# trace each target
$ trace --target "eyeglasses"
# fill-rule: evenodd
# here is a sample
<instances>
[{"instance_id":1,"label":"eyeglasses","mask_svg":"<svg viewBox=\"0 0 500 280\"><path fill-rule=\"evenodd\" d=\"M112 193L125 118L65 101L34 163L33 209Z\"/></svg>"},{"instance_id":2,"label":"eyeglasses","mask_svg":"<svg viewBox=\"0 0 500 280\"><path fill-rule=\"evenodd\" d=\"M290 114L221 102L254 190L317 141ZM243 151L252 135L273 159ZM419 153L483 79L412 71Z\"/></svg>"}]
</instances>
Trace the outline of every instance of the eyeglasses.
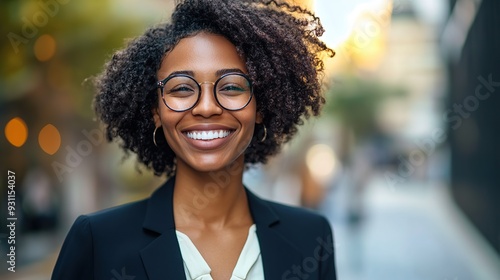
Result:
<instances>
[{"instance_id":1,"label":"eyeglasses","mask_svg":"<svg viewBox=\"0 0 500 280\"><path fill-rule=\"evenodd\" d=\"M199 101L201 94L201 84L213 84L213 93L218 104L225 109L232 111L241 110L249 104L252 98L253 94L252 84L249 78L245 74L239 73L226 73L220 77L214 82L203 82L199 83L191 76L183 74L174 74L169 76L163 80L157 82L157 87L161 89L161 93L164 104L170 109L177 112L182 112L192 109Z\"/></svg>"}]
</instances>

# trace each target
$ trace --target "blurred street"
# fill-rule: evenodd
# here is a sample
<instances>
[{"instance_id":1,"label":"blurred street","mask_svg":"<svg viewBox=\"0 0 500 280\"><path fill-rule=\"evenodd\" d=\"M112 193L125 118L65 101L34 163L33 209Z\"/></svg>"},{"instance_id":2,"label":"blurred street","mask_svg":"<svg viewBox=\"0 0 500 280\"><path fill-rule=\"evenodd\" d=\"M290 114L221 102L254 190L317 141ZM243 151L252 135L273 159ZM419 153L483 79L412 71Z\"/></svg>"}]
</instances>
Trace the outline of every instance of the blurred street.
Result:
<instances>
[{"instance_id":1,"label":"blurred street","mask_svg":"<svg viewBox=\"0 0 500 280\"><path fill-rule=\"evenodd\" d=\"M408 183L395 189L388 188L384 176L375 176L363 196L363 212L354 220L346 210L346 197L349 186L342 183L331 190L318 210L331 220L335 236L336 260L338 271L338 278L344 280L369 280L373 279L396 280L495 280L500 279L500 259L496 254L450 199L449 187L443 184ZM37 257L38 252L50 252L42 262L30 264L12 275L1 275L4 280L45 280L49 278L59 249L53 235L37 236L27 236L23 240L19 253Z\"/></svg>"},{"instance_id":2,"label":"blurred street","mask_svg":"<svg viewBox=\"0 0 500 280\"><path fill-rule=\"evenodd\" d=\"M338 53L333 59L326 60L324 81L326 103L320 117L307 120L293 140L265 166L252 167L244 175L244 184L261 197L279 202L308 208L323 214L331 221L335 236L336 260L339 280L500 280L500 187L500 158L498 120L500 76L500 0L354 0L350 1L302 0L297 2L315 11L326 28L323 40ZM128 0L46 2L5 0L0 11L1 48L0 83L1 172L15 171L16 235L16 273L7 271L8 231L4 226L0 231L0 280L49 280L64 237L77 216L146 197L166 179L136 165L134 156L125 159L118 143L106 143L102 125L96 122L91 106L94 93L88 79L100 72L104 63L114 51L123 47L126 40L142 33L146 27L168 19L174 1L153 0L148 2ZM0 186L0 217L4 222L8 216L7 195L9 188L3 182Z\"/></svg>"},{"instance_id":3,"label":"blurred street","mask_svg":"<svg viewBox=\"0 0 500 280\"><path fill-rule=\"evenodd\" d=\"M396 280L425 280L429 279L444 280L491 280L500 279L500 261L497 255L451 200L448 186L436 183L425 184L421 183L409 183L394 189L388 188L383 176L380 176L371 181L363 198L364 202L363 214L356 220L349 219L349 214L344 211L342 196L329 195L322 208L331 220L335 228L337 252L337 262L340 279L364 280L373 279ZM346 191L345 186L340 186L339 192Z\"/></svg>"}]
</instances>

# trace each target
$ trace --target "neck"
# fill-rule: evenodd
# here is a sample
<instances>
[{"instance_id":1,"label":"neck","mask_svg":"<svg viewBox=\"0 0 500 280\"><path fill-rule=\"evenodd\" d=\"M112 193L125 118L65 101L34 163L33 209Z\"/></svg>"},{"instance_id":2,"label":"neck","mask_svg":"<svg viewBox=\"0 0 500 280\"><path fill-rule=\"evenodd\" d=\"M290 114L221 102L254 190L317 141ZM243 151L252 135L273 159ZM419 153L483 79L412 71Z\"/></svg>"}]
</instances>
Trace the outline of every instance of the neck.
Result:
<instances>
[{"instance_id":1,"label":"neck","mask_svg":"<svg viewBox=\"0 0 500 280\"><path fill-rule=\"evenodd\" d=\"M178 162L174 192L174 217L177 228L211 228L218 229L247 223L251 220L246 193L242 182L243 170L244 166L243 160L237 160L232 165L217 171L202 172L194 170L183 163Z\"/></svg>"}]
</instances>

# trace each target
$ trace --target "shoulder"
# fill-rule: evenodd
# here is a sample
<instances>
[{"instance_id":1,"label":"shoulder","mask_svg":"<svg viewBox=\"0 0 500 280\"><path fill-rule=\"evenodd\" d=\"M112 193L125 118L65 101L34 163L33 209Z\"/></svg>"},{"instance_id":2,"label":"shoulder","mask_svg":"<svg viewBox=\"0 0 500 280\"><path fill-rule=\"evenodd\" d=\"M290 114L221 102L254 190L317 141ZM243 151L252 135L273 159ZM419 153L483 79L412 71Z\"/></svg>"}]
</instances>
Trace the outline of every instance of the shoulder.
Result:
<instances>
[{"instance_id":1,"label":"shoulder","mask_svg":"<svg viewBox=\"0 0 500 280\"><path fill-rule=\"evenodd\" d=\"M328 224L327 220L324 216L319 213L309 209L301 207L295 206L286 205L279 203L266 200L262 200L279 216L280 221L283 223L293 223L297 226L318 226Z\"/></svg>"},{"instance_id":2,"label":"shoulder","mask_svg":"<svg viewBox=\"0 0 500 280\"><path fill-rule=\"evenodd\" d=\"M52 279L94 279L95 275L111 275L112 269L123 266L123 263L128 263L127 269L132 270L141 262L138 253L151 239L144 236L142 228L147 200L143 200L110 208L93 213L79 216L73 224L65 239L53 272Z\"/></svg>"},{"instance_id":3,"label":"shoulder","mask_svg":"<svg viewBox=\"0 0 500 280\"><path fill-rule=\"evenodd\" d=\"M317 237L322 236L332 236L332 230L329 221L322 215L312 210L301 207L286 205L279 203L261 199L262 204L267 206L269 210L268 215L275 215L275 222L270 226L273 228L284 236L294 240L294 242L302 242L305 240L313 240Z\"/></svg>"},{"instance_id":4,"label":"shoulder","mask_svg":"<svg viewBox=\"0 0 500 280\"><path fill-rule=\"evenodd\" d=\"M72 228L85 232L89 232L94 238L94 242L98 240L105 240L112 239L113 236L126 234L130 232L137 232L142 230L142 225L147 207L147 199L146 199L109 208L92 213L79 216L73 224Z\"/></svg>"},{"instance_id":5,"label":"shoulder","mask_svg":"<svg viewBox=\"0 0 500 280\"><path fill-rule=\"evenodd\" d=\"M143 216L146 211L148 199L144 199L137 201L128 203L112 207L95 212L89 214L83 215L94 222L102 222L113 221L128 220L132 217L137 216Z\"/></svg>"},{"instance_id":6,"label":"shoulder","mask_svg":"<svg viewBox=\"0 0 500 280\"><path fill-rule=\"evenodd\" d=\"M66 251L78 251L84 248L92 251L91 255L100 260L109 258L118 259L117 254L123 256L128 256L132 252L139 250L153 238L143 230L144 217L147 209L147 200L142 200L106 209L96 212L79 216L73 224L65 239ZM127 246L122 245L127 244Z\"/></svg>"}]
</instances>

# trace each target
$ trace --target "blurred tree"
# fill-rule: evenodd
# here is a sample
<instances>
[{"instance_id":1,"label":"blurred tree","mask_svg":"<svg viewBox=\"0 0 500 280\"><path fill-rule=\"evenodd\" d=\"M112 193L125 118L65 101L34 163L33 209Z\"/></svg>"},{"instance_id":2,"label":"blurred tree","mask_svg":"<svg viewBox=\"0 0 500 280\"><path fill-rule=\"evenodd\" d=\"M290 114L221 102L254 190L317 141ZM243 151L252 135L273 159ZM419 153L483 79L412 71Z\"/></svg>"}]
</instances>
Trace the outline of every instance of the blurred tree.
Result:
<instances>
[{"instance_id":1,"label":"blurred tree","mask_svg":"<svg viewBox=\"0 0 500 280\"><path fill-rule=\"evenodd\" d=\"M342 130L340 134L343 138L340 142L340 155L343 160L347 157L351 148L354 143L359 142L373 135L378 130L377 117L380 105L384 102L391 98L401 97L405 95L405 91L402 87L388 85L378 81L361 78L358 76L340 76L331 81L326 92L326 97L327 101L324 110L324 114L332 118L338 119Z\"/></svg>"},{"instance_id":2,"label":"blurred tree","mask_svg":"<svg viewBox=\"0 0 500 280\"><path fill-rule=\"evenodd\" d=\"M0 137L0 145L2 153L1 170L11 169L16 171L20 190L25 176L31 169L40 168L50 175L52 181L58 182L51 165L55 161L62 162L68 152L62 148L53 155L48 155L40 148L37 137L43 126L53 124L60 133L62 142L60 147L73 146L84 137L81 133L82 129L97 126L93 119L94 115L91 105L94 93L93 88L85 80L99 73L105 62L116 49L123 47L127 38L135 37L143 32L147 26L163 21L169 13L170 7L168 1L151 1L146 3L135 0L119 1L115 0L99 1L45 0L16 1L12 0L3 0L0 12L0 61L0 122L2 130L7 122L14 117L20 117L25 121L28 128L28 139L22 147L15 147L9 144L5 137ZM0 186L1 198L7 192ZM57 182L52 187L57 187Z\"/></svg>"},{"instance_id":3,"label":"blurred tree","mask_svg":"<svg viewBox=\"0 0 500 280\"><path fill-rule=\"evenodd\" d=\"M34 1L20 1L8 0L2 2L3 8L0 13L1 30L5 40L2 39L0 56L3 62L0 71L2 78L0 82L1 102L29 95L36 91L48 101L45 97L63 91L75 105L76 114L86 117L91 117L90 103L93 93L87 88L82 87L82 82L87 78L94 75L100 71L105 60L116 49L123 46L125 38L133 37L143 32L146 26L162 18L158 10L155 16L146 17L144 13L132 12L139 1L132 3L128 0L129 8L125 8L115 1L64 1L60 0Z\"/></svg>"}]
</instances>

